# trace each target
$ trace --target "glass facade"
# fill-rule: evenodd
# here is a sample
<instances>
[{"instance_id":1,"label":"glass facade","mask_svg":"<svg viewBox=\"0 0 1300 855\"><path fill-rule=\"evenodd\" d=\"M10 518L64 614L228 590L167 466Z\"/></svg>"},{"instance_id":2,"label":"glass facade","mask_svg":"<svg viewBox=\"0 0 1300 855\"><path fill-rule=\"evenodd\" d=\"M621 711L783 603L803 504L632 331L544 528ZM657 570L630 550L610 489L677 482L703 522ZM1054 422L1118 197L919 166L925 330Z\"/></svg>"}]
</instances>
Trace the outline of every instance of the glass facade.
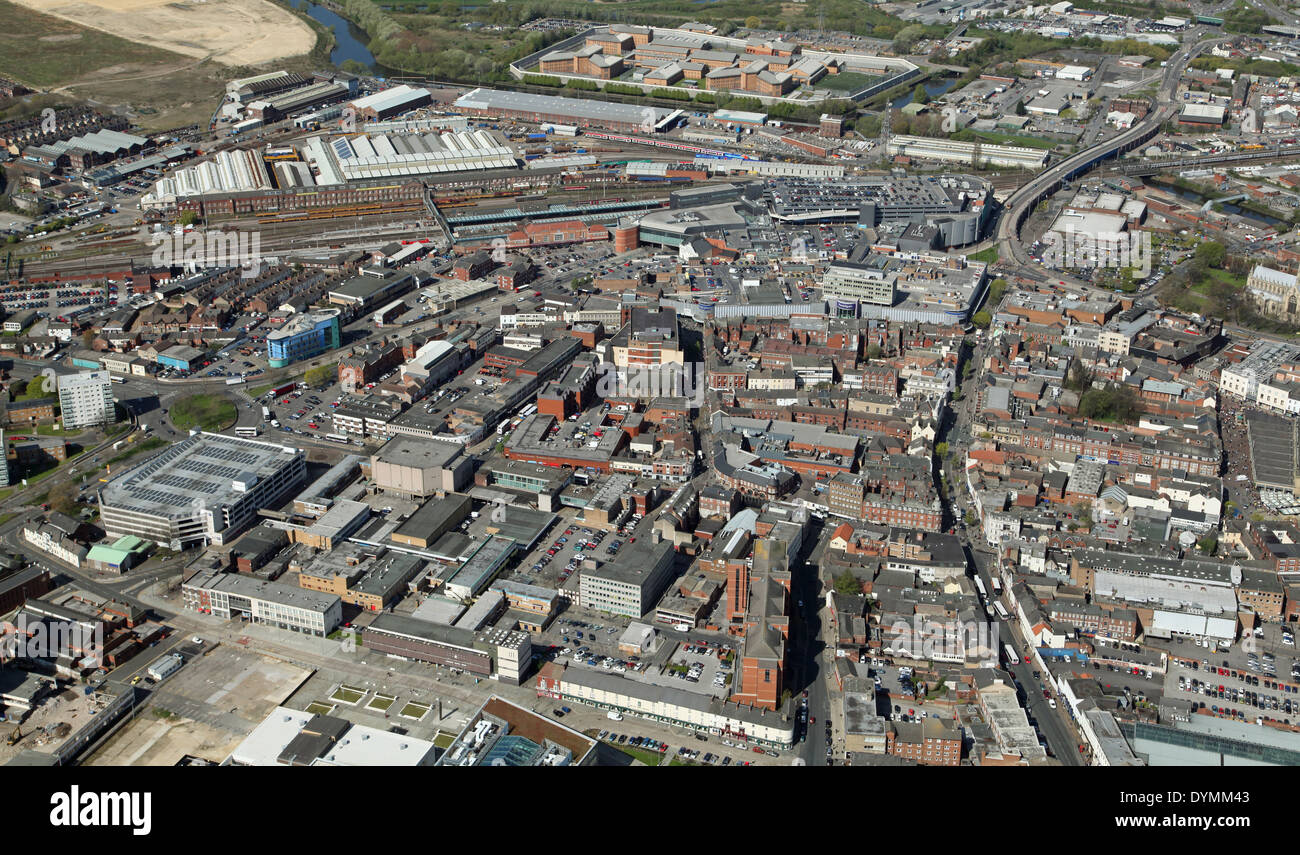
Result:
<instances>
[{"instance_id":1,"label":"glass facade","mask_svg":"<svg viewBox=\"0 0 1300 855\"><path fill-rule=\"evenodd\" d=\"M267 337L269 366L273 368L281 367L339 347L341 340L338 313L316 314L290 319L283 328Z\"/></svg>"}]
</instances>

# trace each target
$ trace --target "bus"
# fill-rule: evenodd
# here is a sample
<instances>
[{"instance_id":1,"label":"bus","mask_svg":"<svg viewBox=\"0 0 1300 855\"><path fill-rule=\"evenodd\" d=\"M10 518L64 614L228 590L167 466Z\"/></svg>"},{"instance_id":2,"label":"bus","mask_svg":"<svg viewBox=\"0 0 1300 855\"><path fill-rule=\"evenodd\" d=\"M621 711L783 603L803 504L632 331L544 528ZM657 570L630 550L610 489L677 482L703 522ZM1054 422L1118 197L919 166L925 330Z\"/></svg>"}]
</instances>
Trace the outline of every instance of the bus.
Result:
<instances>
[{"instance_id":1,"label":"bus","mask_svg":"<svg viewBox=\"0 0 1300 855\"><path fill-rule=\"evenodd\" d=\"M262 406L262 412L263 420L268 422L271 418L271 412L268 406Z\"/></svg>"},{"instance_id":2,"label":"bus","mask_svg":"<svg viewBox=\"0 0 1300 855\"><path fill-rule=\"evenodd\" d=\"M235 434L238 436L248 438L253 438L260 435L260 427L254 426L241 426L235 428Z\"/></svg>"},{"instance_id":3,"label":"bus","mask_svg":"<svg viewBox=\"0 0 1300 855\"><path fill-rule=\"evenodd\" d=\"M124 377L115 376L111 378L113 383L125 384L129 381Z\"/></svg>"},{"instance_id":4,"label":"bus","mask_svg":"<svg viewBox=\"0 0 1300 855\"><path fill-rule=\"evenodd\" d=\"M1008 612L1001 602L994 601L993 608L1001 620L1006 621L1010 619L1009 613Z\"/></svg>"},{"instance_id":5,"label":"bus","mask_svg":"<svg viewBox=\"0 0 1300 855\"><path fill-rule=\"evenodd\" d=\"M982 600L987 599L987 590L980 576L976 575L974 578L974 583L979 593L979 595Z\"/></svg>"},{"instance_id":6,"label":"bus","mask_svg":"<svg viewBox=\"0 0 1300 855\"><path fill-rule=\"evenodd\" d=\"M507 418L502 421L497 427L496 432L499 436L504 435L507 429L509 428L511 420Z\"/></svg>"},{"instance_id":7,"label":"bus","mask_svg":"<svg viewBox=\"0 0 1300 855\"><path fill-rule=\"evenodd\" d=\"M329 441L344 444L350 444L350 438L344 435L330 433L332 434L325 434L323 438Z\"/></svg>"},{"instance_id":8,"label":"bus","mask_svg":"<svg viewBox=\"0 0 1300 855\"><path fill-rule=\"evenodd\" d=\"M991 577L992 589L995 595L1000 595L1002 590L1002 586L999 578L995 575Z\"/></svg>"},{"instance_id":9,"label":"bus","mask_svg":"<svg viewBox=\"0 0 1300 855\"><path fill-rule=\"evenodd\" d=\"M1010 644L1004 644L1004 648L1003 648L1008 665L1020 665L1020 659Z\"/></svg>"}]
</instances>

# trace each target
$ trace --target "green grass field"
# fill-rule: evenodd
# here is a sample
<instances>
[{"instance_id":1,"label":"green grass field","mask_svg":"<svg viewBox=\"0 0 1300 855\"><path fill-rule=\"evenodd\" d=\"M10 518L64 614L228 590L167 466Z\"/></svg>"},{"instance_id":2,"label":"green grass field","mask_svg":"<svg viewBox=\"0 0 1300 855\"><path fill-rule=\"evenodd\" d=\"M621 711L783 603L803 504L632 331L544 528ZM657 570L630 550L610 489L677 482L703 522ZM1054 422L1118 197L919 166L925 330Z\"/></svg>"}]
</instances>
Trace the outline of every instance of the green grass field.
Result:
<instances>
[{"instance_id":1,"label":"green grass field","mask_svg":"<svg viewBox=\"0 0 1300 855\"><path fill-rule=\"evenodd\" d=\"M196 394L178 400L172 407L169 415L174 425L180 430L188 430L195 428L211 432L224 430L234 425L238 418L237 410L235 404L222 395L210 394Z\"/></svg>"},{"instance_id":2,"label":"green grass field","mask_svg":"<svg viewBox=\"0 0 1300 855\"><path fill-rule=\"evenodd\" d=\"M838 91L847 93L856 92L880 81L881 76L850 72L844 72L834 75L829 74L823 77L812 87L818 90L825 90Z\"/></svg>"},{"instance_id":3,"label":"green grass field","mask_svg":"<svg viewBox=\"0 0 1300 855\"><path fill-rule=\"evenodd\" d=\"M36 434L44 436L61 436L65 438L71 438L79 436L83 431L76 429L68 431L63 430L57 425L38 425L36 428Z\"/></svg>"},{"instance_id":4,"label":"green grass field","mask_svg":"<svg viewBox=\"0 0 1300 855\"><path fill-rule=\"evenodd\" d=\"M382 712L386 712L392 705L395 701L395 697L381 696L377 695L367 704L367 708Z\"/></svg>"},{"instance_id":5,"label":"green grass field","mask_svg":"<svg viewBox=\"0 0 1300 855\"><path fill-rule=\"evenodd\" d=\"M134 444L127 447L120 453L109 459L106 463L110 467L145 452L161 448L168 444L166 441L158 437L151 438Z\"/></svg>"},{"instance_id":6,"label":"green grass field","mask_svg":"<svg viewBox=\"0 0 1300 855\"><path fill-rule=\"evenodd\" d=\"M661 754L657 752L641 750L641 749L623 746L619 746L618 750L647 765L652 766L657 766L663 758Z\"/></svg>"},{"instance_id":7,"label":"green grass field","mask_svg":"<svg viewBox=\"0 0 1300 855\"><path fill-rule=\"evenodd\" d=\"M161 63L179 63L186 59L180 55L135 43L0 0L0 75L40 88L54 87L84 78L103 68L122 65L151 65Z\"/></svg>"},{"instance_id":8,"label":"green grass field","mask_svg":"<svg viewBox=\"0 0 1300 855\"><path fill-rule=\"evenodd\" d=\"M331 700L354 705L364 697L364 693L346 686L341 686L328 697Z\"/></svg>"}]
</instances>

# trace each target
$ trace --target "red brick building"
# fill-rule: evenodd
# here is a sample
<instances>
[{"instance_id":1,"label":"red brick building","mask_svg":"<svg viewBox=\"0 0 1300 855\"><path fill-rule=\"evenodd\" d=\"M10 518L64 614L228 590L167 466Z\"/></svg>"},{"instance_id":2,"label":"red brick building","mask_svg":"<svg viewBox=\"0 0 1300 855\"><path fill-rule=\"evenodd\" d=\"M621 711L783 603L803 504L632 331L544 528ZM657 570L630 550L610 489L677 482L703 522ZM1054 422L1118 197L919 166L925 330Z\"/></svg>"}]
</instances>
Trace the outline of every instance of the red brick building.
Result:
<instances>
[{"instance_id":1,"label":"red brick building","mask_svg":"<svg viewBox=\"0 0 1300 855\"><path fill-rule=\"evenodd\" d=\"M946 721L935 717L930 717L918 722L896 722L891 724L887 733L886 752L891 755L915 761L920 765L960 766L962 738L960 730Z\"/></svg>"}]
</instances>

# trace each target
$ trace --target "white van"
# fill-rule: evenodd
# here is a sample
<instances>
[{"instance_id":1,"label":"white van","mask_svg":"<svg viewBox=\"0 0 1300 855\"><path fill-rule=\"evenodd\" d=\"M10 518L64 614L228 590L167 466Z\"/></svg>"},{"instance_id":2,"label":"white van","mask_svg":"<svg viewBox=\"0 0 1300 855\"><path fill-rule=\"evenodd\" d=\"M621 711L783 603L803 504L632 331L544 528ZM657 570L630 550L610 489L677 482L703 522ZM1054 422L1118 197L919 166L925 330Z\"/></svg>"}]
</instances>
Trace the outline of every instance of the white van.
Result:
<instances>
[{"instance_id":1,"label":"white van","mask_svg":"<svg viewBox=\"0 0 1300 855\"><path fill-rule=\"evenodd\" d=\"M614 721L623 721L623 716L619 713L615 711L610 711L606 714L608 719Z\"/></svg>"}]
</instances>

